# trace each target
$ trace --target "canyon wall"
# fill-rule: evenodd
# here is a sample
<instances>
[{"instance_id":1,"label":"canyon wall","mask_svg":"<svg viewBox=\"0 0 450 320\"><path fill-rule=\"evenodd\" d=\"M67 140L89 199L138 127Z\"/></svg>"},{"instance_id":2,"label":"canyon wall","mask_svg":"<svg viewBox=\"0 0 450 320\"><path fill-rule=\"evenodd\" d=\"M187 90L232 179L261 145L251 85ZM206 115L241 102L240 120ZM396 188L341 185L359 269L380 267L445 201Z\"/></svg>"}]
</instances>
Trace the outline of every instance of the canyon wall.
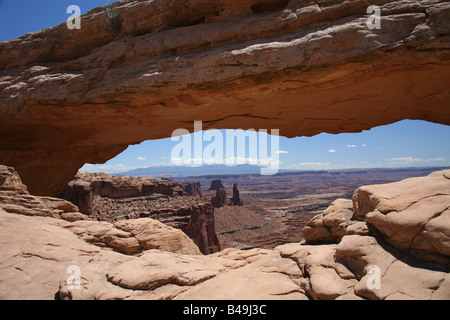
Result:
<instances>
[{"instance_id":1,"label":"canyon wall","mask_svg":"<svg viewBox=\"0 0 450 320\"><path fill-rule=\"evenodd\" d=\"M364 186L356 190L352 200L338 200L322 213L313 219L303 233L308 243L289 243L270 249L239 250L230 248L210 255L202 255L195 244L182 232L149 218L124 220L113 223L93 220L77 211L74 205L60 199L30 195L13 168L0 165L0 298L25 300L70 299L74 300L135 299L162 300L176 299L249 300L289 299L302 300L411 300L450 300L450 170L438 171L426 176L383 185ZM80 278L79 286L73 281L73 267L78 270Z\"/></svg>"},{"instance_id":2,"label":"canyon wall","mask_svg":"<svg viewBox=\"0 0 450 320\"><path fill-rule=\"evenodd\" d=\"M348 1L262 0L235 1L219 0L182 2L173 0L123 1L115 3L121 26L113 29L101 7L81 16L81 30L69 30L65 23L0 44L0 162L15 167L32 193L39 195L53 195L58 193L85 163L103 163L132 145L146 140L170 137L175 129L182 128L192 131L194 120L203 120L203 128L279 129L280 134L287 137L310 136L320 133L357 132L404 119L419 119L450 125L449 93L450 73L450 3L445 1L355 0ZM369 5L379 5L381 14L381 29L371 29L367 27Z\"/></svg>"},{"instance_id":3,"label":"canyon wall","mask_svg":"<svg viewBox=\"0 0 450 320\"><path fill-rule=\"evenodd\" d=\"M202 253L208 254L220 251L220 245L215 232L214 212L209 200L199 197L199 183L185 182L181 183L166 179L125 176L114 176L104 173L78 173L57 196L71 202L78 207L81 212L95 219L111 222L115 222L125 219L135 219L145 217L150 217L167 225L181 230L190 237L199 248ZM183 191L183 187L188 191Z\"/></svg>"}]
</instances>

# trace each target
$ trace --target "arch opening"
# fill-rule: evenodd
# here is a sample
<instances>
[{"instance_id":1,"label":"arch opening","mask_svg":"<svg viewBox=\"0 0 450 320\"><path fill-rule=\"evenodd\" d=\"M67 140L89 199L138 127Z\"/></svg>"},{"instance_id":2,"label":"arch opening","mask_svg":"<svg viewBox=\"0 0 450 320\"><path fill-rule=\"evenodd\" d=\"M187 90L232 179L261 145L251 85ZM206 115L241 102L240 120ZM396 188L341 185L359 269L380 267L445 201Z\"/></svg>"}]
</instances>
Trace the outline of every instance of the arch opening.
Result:
<instances>
[{"instance_id":1,"label":"arch opening","mask_svg":"<svg viewBox=\"0 0 450 320\"><path fill-rule=\"evenodd\" d=\"M272 136L267 135L268 154L276 159L265 158L258 162L251 150L252 145L257 145L265 133L242 131L244 146L243 159L239 157L237 144L232 148L235 162L226 164L227 156L216 158L217 153L208 153L217 139L224 139L220 145L226 149L226 139L233 136L227 136L226 132L235 130L217 130L215 138L211 140L207 130L188 134L177 140L165 139L144 142L130 147L121 154L103 165L86 165L81 171L96 173L106 171L111 175L133 180L142 177L155 180L163 178L184 187L184 195L204 198L200 202L212 203L215 215L215 228L221 248L232 247L243 249L256 247L271 248L286 243L302 241L302 228L315 216L326 209L336 199L351 199L354 191L360 186L397 181L416 176L424 176L434 171L450 168L450 148L443 148L450 135L450 127L418 120L403 120L390 125L380 126L358 133L327 134L323 133L310 137L285 138L279 137L279 144L270 150ZM117 217L117 212L121 210L119 199L97 199L96 208L111 218ZM142 201L135 197L134 202L126 201L127 218L146 216L148 210ZM190 161L176 163L172 158L174 150L184 138L190 141L188 153ZM277 160L278 170L274 175L262 175L259 168L271 161ZM203 162L199 163L195 155L196 134L201 134ZM212 187L218 179L223 190L221 194ZM232 204L236 187L239 195L238 205ZM219 154L227 155L225 150Z\"/></svg>"}]
</instances>

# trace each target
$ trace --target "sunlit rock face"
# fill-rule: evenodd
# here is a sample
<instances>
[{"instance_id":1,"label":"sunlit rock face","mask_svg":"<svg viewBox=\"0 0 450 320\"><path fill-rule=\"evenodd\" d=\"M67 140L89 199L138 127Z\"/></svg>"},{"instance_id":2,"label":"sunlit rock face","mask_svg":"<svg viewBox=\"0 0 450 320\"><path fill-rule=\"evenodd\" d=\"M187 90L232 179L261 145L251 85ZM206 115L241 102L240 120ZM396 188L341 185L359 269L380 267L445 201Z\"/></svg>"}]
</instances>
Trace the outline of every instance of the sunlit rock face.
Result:
<instances>
[{"instance_id":1,"label":"sunlit rock face","mask_svg":"<svg viewBox=\"0 0 450 320\"><path fill-rule=\"evenodd\" d=\"M175 299L250 300L289 299L304 300L308 299L327 300L335 299L438 300L450 300L450 218L450 170L438 171L424 177L412 178L389 184L364 186L357 189L352 200L337 199L302 231L309 244L289 243L270 249L254 248L246 251L230 248L208 255L201 255L198 246L181 231L149 218L123 220L113 223L93 220L77 211L76 207L64 200L30 195L13 168L0 165L0 245L2 249L0 263L0 299L149 299L162 300ZM324 239L321 232L311 232L325 227L334 238ZM356 227L360 222L369 228ZM315 246L314 241L324 242Z\"/></svg>"},{"instance_id":2,"label":"sunlit rock face","mask_svg":"<svg viewBox=\"0 0 450 320\"><path fill-rule=\"evenodd\" d=\"M55 195L85 163L102 163L120 153L129 145L147 140L169 137L176 128L192 129L194 120L202 120L204 128L279 129L283 137L310 136L320 133L356 132L403 119L420 119L450 125L449 92L450 75L449 50L449 1L307 1L301 0L193 1L156 0L152 1L125 1L115 4L120 20L120 29L112 28L102 8L94 9L81 17L81 29L68 30L66 23L0 44L0 163L15 167L32 194ZM379 5L381 17L380 29L369 29L368 5Z\"/></svg>"},{"instance_id":3,"label":"sunlit rock face","mask_svg":"<svg viewBox=\"0 0 450 320\"><path fill-rule=\"evenodd\" d=\"M104 173L78 173L62 190L57 196L68 201L77 206L80 212L87 215L91 218L109 222L148 217L174 228L180 229L193 240L203 254L207 254L219 251L220 247L215 231L214 212L209 200L197 195L199 184L187 182L179 183L166 178L162 179L154 178L126 176L114 176ZM136 251L142 250L139 245L132 249ZM189 192L195 194L190 196Z\"/></svg>"}]
</instances>

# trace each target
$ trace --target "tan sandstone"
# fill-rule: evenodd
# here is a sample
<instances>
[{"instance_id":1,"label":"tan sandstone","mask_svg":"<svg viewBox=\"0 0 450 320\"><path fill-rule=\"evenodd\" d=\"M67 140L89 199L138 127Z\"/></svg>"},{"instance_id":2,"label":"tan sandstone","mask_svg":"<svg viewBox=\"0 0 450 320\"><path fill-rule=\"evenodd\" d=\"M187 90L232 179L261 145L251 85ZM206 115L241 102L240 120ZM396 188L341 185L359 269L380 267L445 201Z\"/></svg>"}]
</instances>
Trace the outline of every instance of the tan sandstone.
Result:
<instances>
[{"instance_id":1,"label":"tan sandstone","mask_svg":"<svg viewBox=\"0 0 450 320\"><path fill-rule=\"evenodd\" d=\"M395 183L362 187L355 192L353 209L349 207L349 200L337 200L317 218L332 232L334 227L354 221L366 223L370 228L362 234L346 233L347 229L335 229L341 232L327 244L288 243L272 249L237 250L229 248L207 256L187 250L187 246L178 247L177 241L182 240L179 234L170 228L148 218L118 221L114 224L91 220L67 221L57 216L31 215L27 212L6 212L0 205L0 299L236 299L240 300L263 299L327 299L346 300L377 299L415 299L419 300L438 299L450 300L450 266L445 248L450 227L446 222L446 211L433 215L432 219L416 209L408 211L405 228L408 234L410 221L422 220L424 226L434 219L440 219L427 229L427 236L443 243L432 252L429 246L415 246L413 251L402 248L396 237L383 232L381 222L373 226L365 218L371 213L359 210L372 206L377 213L381 205L393 207L393 198L382 192L389 189L398 201L399 211L403 213L423 199L438 199L434 208L442 208L442 195L448 190L449 170L434 173L426 177L410 179ZM73 287L72 271L74 266L79 269L80 287ZM409 192L414 185L421 185L421 197L415 198ZM373 269L378 273L379 286L373 286ZM364 199L372 199L366 206L358 206ZM138 243L142 248L135 252ZM349 211L355 213L351 218Z\"/></svg>"}]
</instances>

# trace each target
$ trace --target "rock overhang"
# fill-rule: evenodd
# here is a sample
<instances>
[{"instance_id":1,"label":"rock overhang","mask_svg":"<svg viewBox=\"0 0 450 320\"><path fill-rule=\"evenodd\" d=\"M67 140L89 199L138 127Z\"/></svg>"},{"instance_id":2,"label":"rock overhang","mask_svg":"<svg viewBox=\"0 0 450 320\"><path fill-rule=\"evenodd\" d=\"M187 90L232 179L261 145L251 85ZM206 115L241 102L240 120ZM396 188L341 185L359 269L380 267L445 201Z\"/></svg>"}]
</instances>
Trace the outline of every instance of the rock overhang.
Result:
<instances>
[{"instance_id":1,"label":"rock overhang","mask_svg":"<svg viewBox=\"0 0 450 320\"><path fill-rule=\"evenodd\" d=\"M282 1L212 1L194 1L185 2L157 0L153 1L128 1L116 3L122 20L122 30L111 29L102 10L97 8L82 16L81 30L68 30L64 24L0 44L0 138L0 162L15 167L32 193L44 195L56 194L84 163L102 163L120 153L129 145L152 139L170 137L174 129L183 128L193 131L194 121L202 120L205 128L279 129L282 136L310 136L321 133L358 132L404 119L418 119L450 125L449 92L450 75L449 1L328 1L323 3L291 0L280 9ZM381 12L381 29L371 30L366 26L368 5L379 5ZM258 4L274 8L257 14L251 7Z\"/></svg>"}]
</instances>

